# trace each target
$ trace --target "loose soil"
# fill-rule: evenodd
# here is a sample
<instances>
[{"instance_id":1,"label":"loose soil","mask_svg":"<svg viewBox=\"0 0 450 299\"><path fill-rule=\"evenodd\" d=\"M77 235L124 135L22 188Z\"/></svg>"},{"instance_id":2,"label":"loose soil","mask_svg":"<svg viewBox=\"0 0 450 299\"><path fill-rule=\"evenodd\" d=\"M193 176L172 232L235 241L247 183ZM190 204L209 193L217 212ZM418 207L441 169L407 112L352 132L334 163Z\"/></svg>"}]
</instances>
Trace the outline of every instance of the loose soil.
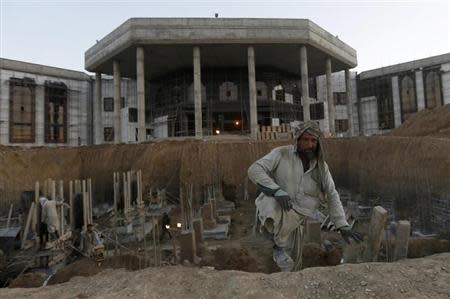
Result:
<instances>
[{"instance_id":1,"label":"loose soil","mask_svg":"<svg viewBox=\"0 0 450 299\"><path fill-rule=\"evenodd\" d=\"M409 118L398 128L389 133L388 135L397 136L408 136L412 137L427 136L442 138L450 138L450 104L432 109L426 109L414 114Z\"/></svg>"},{"instance_id":2,"label":"loose soil","mask_svg":"<svg viewBox=\"0 0 450 299\"><path fill-rule=\"evenodd\" d=\"M450 293L450 253L445 253L424 258L405 260L394 263L346 264L338 266L309 268L299 272L266 274L235 271L219 271L206 267L200 268L176 266L157 268L150 268L132 272L122 269L109 269L92 277L77 277L66 283L41 288L27 289L1 289L0 295L3 299L22 298L44 298L48 299L71 298L178 298L292 298L447 298Z\"/></svg>"},{"instance_id":3,"label":"loose soil","mask_svg":"<svg viewBox=\"0 0 450 299\"><path fill-rule=\"evenodd\" d=\"M109 268L116 269L122 268L133 271L144 268L144 264L139 257L132 255L121 255L123 256L111 257L104 260L100 265L91 259L83 258L65 267L60 270L53 276L51 278L48 283L49 285L62 283L69 281L72 277L79 276L92 276L104 270Z\"/></svg>"},{"instance_id":4,"label":"loose soil","mask_svg":"<svg viewBox=\"0 0 450 299\"><path fill-rule=\"evenodd\" d=\"M12 281L9 285L10 288L30 288L41 287L45 281L47 277L47 273L37 272L28 272L30 273L26 273L22 274Z\"/></svg>"}]
</instances>

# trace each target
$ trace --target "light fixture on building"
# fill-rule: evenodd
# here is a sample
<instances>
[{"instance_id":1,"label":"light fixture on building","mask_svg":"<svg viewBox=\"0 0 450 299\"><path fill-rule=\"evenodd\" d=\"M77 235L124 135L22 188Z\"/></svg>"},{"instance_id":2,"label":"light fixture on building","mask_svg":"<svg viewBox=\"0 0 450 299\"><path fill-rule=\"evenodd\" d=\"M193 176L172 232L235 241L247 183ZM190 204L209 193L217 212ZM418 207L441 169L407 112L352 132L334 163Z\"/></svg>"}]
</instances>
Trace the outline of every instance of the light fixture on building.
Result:
<instances>
[{"instance_id":1,"label":"light fixture on building","mask_svg":"<svg viewBox=\"0 0 450 299\"><path fill-rule=\"evenodd\" d=\"M220 134L220 130L216 129L215 132L218 136Z\"/></svg>"},{"instance_id":2,"label":"light fixture on building","mask_svg":"<svg viewBox=\"0 0 450 299\"><path fill-rule=\"evenodd\" d=\"M182 224L181 226L181 223L177 223L177 228L181 228Z\"/></svg>"},{"instance_id":3,"label":"light fixture on building","mask_svg":"<svg viewBox=\"0 0 450 299\"><path fill-rule=\"evenodd\" d=\"M239 121L235 121L235 125L238 126L239 126L240 122Z\"/></svg>"}]
</instances>

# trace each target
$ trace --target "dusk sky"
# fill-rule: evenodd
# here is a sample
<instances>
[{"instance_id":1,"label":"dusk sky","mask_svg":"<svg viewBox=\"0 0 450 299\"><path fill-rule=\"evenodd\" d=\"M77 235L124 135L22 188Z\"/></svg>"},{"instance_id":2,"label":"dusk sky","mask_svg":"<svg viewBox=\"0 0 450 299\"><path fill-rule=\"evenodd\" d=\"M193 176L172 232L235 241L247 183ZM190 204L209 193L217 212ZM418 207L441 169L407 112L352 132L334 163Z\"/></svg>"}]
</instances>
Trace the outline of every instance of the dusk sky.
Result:
<instances>
[{"instance_id":1,"label":"dusk sky","mask_svg":"<svg viewBox=\"0 0 450 299\"><path fill-rule=\"evenodd\" d=\"M168 1L60 0L0 0L0 57L76 70L84 71L84 52L102 38L128 19L134 17L214 17L215 12L222 18L308 18L355 49L358 56L358 66L354 69L358 72L389 65L428 57L450 52L450 0L393 1L371 0L339 1L322 1L318 0L302 1L238 1L234 0L224 1Z\"/></svg>"}]
</instances>

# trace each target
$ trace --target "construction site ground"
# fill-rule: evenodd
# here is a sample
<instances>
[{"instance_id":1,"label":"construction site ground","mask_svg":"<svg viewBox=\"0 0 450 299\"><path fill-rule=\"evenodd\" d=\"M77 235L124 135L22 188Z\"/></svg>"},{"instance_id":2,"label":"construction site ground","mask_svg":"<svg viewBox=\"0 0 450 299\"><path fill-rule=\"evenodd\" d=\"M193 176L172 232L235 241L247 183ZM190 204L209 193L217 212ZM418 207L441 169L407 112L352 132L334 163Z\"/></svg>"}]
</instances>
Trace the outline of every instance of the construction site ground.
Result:
<instances>
[{"instance_id":1,"label":"construction site ground","mask_svg":"<svg viewBox=\"0 0 450 299\"><path fill-rule=\"evenodd\" d=\"M109 269L90 277L75 277L70 282L46 287L27 289L4 289L0 291L2 298L127 298L231 298L235 297L258 298L448 298L450 291L450 252L422 258L405 260L393 263L346 264L332 267L309 268L299 272L266 274L237 271L218 271L208 267L199 268L195 267L177 266L158 268L149 268L131 272L125 269Z\"/></svg>"},{"instance_id":2,"label":"construction site ground","mask_svg":"<svg viewBox=\"0 0 450 299\"><path fill-rule=\"evenodd\" d=\"M450 253L432 254L436 252L450 252L450 241L414 240L410 243L410 257L428 256L391 263L370 263L320 267L326 265L321 247L310 243L305 245L304 254L304 263L307 268L297 273L277 273L279 270L272 260L272 250L270 242L252 232L254 220L254 207L252 199L241 203L232 214L231 236L229 240L207 241L198 265L186 264L171 267L168 263L161 267L145 267L142 261L142 255L134 255L130 254L107 259L99 266L95 261L83 258L59 270L48 282L48 286L35 289L28 289L41 286L47 277L41 273L27 273L20 276L11 283L10 288L0 290L1 298L121 298L125 297L152 298L168 297L185 298L218 298L243 297L256 298L260 296L278 298L407 298L446 298L450 292ZM324 237L330 240L339 247L342 242L336 233L324 233Z\"/></svg>"}]
</instances>

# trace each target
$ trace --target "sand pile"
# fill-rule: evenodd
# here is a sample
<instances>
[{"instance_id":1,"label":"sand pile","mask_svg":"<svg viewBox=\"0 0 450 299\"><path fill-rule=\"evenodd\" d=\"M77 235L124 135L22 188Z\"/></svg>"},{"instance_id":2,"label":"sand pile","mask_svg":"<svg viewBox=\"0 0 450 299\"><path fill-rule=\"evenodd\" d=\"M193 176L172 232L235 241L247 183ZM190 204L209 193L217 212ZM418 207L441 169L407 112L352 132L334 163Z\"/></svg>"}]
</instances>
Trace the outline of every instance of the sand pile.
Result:
<instances>
[{"instance_id":1,"label":"sand pile","mask_svg":"<svg viewBox=\"0 0 450 299\"><path fill-rule=\"evenodd\" d=\"M410 137L427 136L445 138L450 138L450 104L436 108L434 109L429 109L423 110L417 113L412 116L407 120L398 128L389 133L389 135L396 136L412 136Z\"/></svg>"}]
</instances>

